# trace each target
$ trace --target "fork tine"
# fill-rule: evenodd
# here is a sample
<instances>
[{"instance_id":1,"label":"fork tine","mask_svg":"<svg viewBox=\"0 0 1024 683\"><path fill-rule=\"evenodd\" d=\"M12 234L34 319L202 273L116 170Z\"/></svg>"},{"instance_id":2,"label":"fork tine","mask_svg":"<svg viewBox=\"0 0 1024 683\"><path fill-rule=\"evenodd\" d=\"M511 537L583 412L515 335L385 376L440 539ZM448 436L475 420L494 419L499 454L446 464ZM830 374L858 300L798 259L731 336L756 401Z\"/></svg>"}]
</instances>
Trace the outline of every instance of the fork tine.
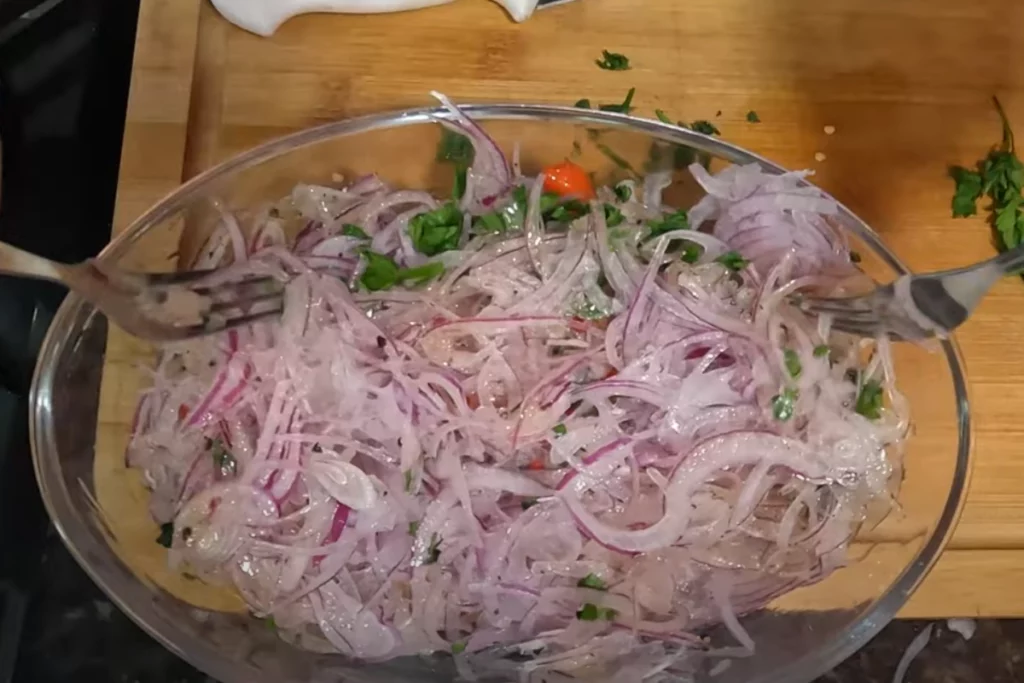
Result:
<instances>
[{"instance_id":1,"label":"fork tine","mask_svg":"<svg viewBox=\"0 0 1024 683\"><path fill-rule=\"evenodd\" d=\"M235 309L245 310L253 307L261 303L272 301L283 302L283 295L279 292L273 292L250 298L234 299L215 302L209 309L209 313L214 314L220 314Z\"/></svg>"}]
</instances>

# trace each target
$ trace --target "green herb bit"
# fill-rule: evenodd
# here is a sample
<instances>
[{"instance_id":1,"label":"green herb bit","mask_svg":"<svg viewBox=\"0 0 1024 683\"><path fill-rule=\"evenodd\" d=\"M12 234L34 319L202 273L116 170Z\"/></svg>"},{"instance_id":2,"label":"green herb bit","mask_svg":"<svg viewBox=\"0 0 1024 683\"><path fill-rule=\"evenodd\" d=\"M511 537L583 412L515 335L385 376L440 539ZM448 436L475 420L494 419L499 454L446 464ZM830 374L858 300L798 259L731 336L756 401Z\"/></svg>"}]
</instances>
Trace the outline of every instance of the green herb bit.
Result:
<instances>
[{"instance_id":1,"label":"green herb bit","mask_svg":"<svg viewBox=\"0 0 1024 683\"><path fill-rule=\"evenodd\" d=\"M750 123L760 123L761 120L755 110L749 110L746 116L746 120Z\"/></svg>"},{"instance_id":2,"label":"green herb bit","mask_svg":"<svg viewBox=\"0 0 1024 683\"><path fill-rule=\"evenodd\" d=\"M655 109L655 114L659 121L671 125L675 125L674 123L663 110L659 109Z\"/></svg>"},{"instance_id":3,"label":"green herb bit","mask_svg":"<svg viewBox=\"0 0 1024 683\"><path fill-rule=\"evenodd\" d=\"M790 376L795 379L799 378L802 373L802 365L798 354L792 349L785 349L783 353L785 367Z\"/></svg>"},{"instance_id":4,"label":"green herb bit","mask_svg":"<svg viewBox=\"0 0 1024 683\"><path fill-rule=\"evenodd\" d=\"M436 154L436 161L441 162L452 163L458 167L467 168L471 165L474 159L475 153L472 143L468 137L443 127L441 137Z\"/></svg>"},{"instance_id":5,"label":"green herb bit","mask_svg":"<svg viewBox=\"0 0 1024 683\"><path fill-rule=\"evenodd\" d=\"M601 619L613 620L617 615L616 610L608 608L599 607L591 603L585 603L576 613L577 619L585 621L594 621Z\"/></svg>"},{"instance_id":6,"label":"green herb bit","mask_svg":"<svg viewBox=\"0 0 1024 683\"><path fill-rule=\"evenodd\" d=\"M883 396L881 384L873 380L869 380L863 384L857 397L855 407L856 412L869 419L876 420L881 416L881 411L883 403Z\"/></svg>"},{"instance_id":7,"label":"green herb bit","mask_svg":"<svg viewBox=\"0 0 1024 683\"><path fill-rule=\"evenodd\" d=\"M369 240L370 236L359 226L354 224L347 223L342 225L341 232L342 235L364 240Z\"/></svg>"},{"instance_id":8,"label":"green herb bit","mask_svg":"<svg viewBox=\"0 0 1024 683\"><path fill-rule=\"evenodd\" d=\"M440 262L431 262L421 266L407 269L401 269L398 274L398 280L404 283L410 283L419 285L429 281L443 274L445 270L444 264Z\"/></svg>"},{"instance_id":9,"label":"green herb bit","mask_svg":"<svg viewBox=\"0 0 1024 683\"><path fill-rule=\"evenodd\" d=\"M729 251L716 258L716 262L721 264L733 271L740 271L748 265L749 261L736 251Z\"/></svg>"},{"instance_id":10,"label":"green herb bit","mask_svg":"<svg viewBox=\"0 0 1024 683\"><path fill-rule=\"evenodd\" d=\"M596 148L617 166L622 169L628 171L634 175L638 175L630 163L623 157L610 148L609 146L603 143L596 143Z\"/></svg>"},{"instance_id":11,"label":"green herb bit","mask_svg":"<svg viewBox=\"0 0 1024 683\"><path fill-rule=\"evenodd\" d=\"M683 262L690 264L696 264L699 260L704 250L698 245L691 243L686 243L680 257Z\"/></svg>"},{"instance_id":12,"label":"green herb bit","mask_svg":"<svg viewBox=\"0 0 1024 683\"><path fill-rule=\"evenodd\" d=\"M690 124L690 128L694 131L709 136L720 136L721 134L720 130L712 123L706 120L697 120Z\"/></svg>"},{"instance_id":13,"label":"green herb bit","mask_svg":"<svg viewBox=\"0 0 1024 683\"><path fill-rule=\"evenodd\" d=\"M559 423L553 428L553 432L558 436L565 436L567 433L567 427L563 423Z\"/></svg>"},{"instance_id":14,"label":"green herb bit","mask_svg":"<svg viewBox=\"0 0 1024 683\"><path fill-rule=\"evenodd\" d=\"M363 253L367 263L359 282L369 291L378 291L390 288L398 282L400 269L390 257L366 249Z\"/></svg>"},{"instance_id":15,"label":"green herb bit","mask_svg":"<svg viewBox=\"0 0 1024 683\"><path fill-rule=\"evenodd\" d=\"M433 564L437 562L440 556L440 545L442 541L441 537L435 533L431 537L431 542L428 551L429 555L426 564Z\"/></svg>"},{"instance_id":16,"label":"green herb bit","mask_svg":"<svg viewBox=\"0 0 1024 683\"><path fill-rule=\"evenodd\" d=\"M830 356L831 348L827 345L823 344L814 347L813 352L813 356L817 358L821 358Z\"/></svg>"},{"instance_id":17,"label":"green herb bit","mask_svg":"<svg viewBox=\"0 0 1024 683\"><path fill-rule=\"evenodd\" d=\"M773 397L772 402L772 409L775 419L782 421L787 421L792 418L795 411L795 403L799 397L799 393L796 389L786 388L779 394Z\"/></svg>"},{"instance_id":18,"label":"green herb bit","mask_svg":"<svg viewBox=\"0 0 1024 683\"><path fill-rule=\"evenodd\" d=\"M629 114L633 108L631 103L635 94L635 88L630 88L624 100L621 104L608 104L600 105L599 108L602 111Z\"/></svg>"},{"instance_id":19,"label":"green herb bit","mask_svg":"<svg viewBox=\"0 0 1024 683\"><path fill-rule=\"evenodd\" d=\"M590 99L584 98L576 101L573 106L579 108L589 109L592 107Z\"/></svg>"},{"instance_id":20,"label":"green herb bit","mask_svg":"<svg viewBox=\"0 0 1024 683\"><path fill-rule=\"evenodd\" d=\"M406 492L411 492L413 487L413 480L414 476L413 471L411 469L404 471L404 488Z\"/></svg>"},{"instance_id":21,"label":"green herb bit","mask_svg":"<svg viewBox=\"0 0 1024 683\"><path fill-rule=\"evenodd\" d=\"M624 217L621 211L615 205L605 203L604 208L604 213L607 227L612 228L617 226L624 222Z\"/></svg>"},{"instance_id":22,"label":"green herb bit","mask_svg":"<svg viewBox=\"0 0 1024 683\"><path fill-rule=\"evenodd\" d=\"M166 548L171 548L174 536L174 527L173 523L170 522L160 525L160 533L156 540L158 544Z\"/></svg>"},{"instance_id":23,"label":"green herb bit","mask_svg":"<svg viewBox=\"0 0 1024 683\"><path fill-rule=\"evenodd\" d=\"M607 50L602 50L602 60L595 60L598 67L606 70L617 71L630 70L629 58L622 54L610 52Z\"/></svg>"},{"instance_id":24,"label":"green herb bit","mask_svg":"<svg viewBox=\"0 0 1024 683\"><path fill-rule=\"evenodd\" d=\"M623 183L621 183L612 188L617 199L622 202L628 201L632 195L632 190L630 186Z\"/></svg>"},{"instance_id":25,"label":"green herb bit","mask_svg":"<svg viewBox=\"0 0 1024 683\"><path fill-rule=\"evenodd\" d=\"M230 452L227 451L221 439L216 439L212 440L211 455L215 466L220 473L227 475L232 475L236 473L237 469L237 462Z\"/></svg>"},{"instance_id":26,"label":"green herb bit","mask_svg":"<svg viewBox=\"0 0 1024 683\"><path fill-rule=\"evenodd\" d=\"M456 200L461 200L465 193L467 185L467 179L468 169L464 167L458 167L455 171L455 176L453 184L452 197Z\"/></svg>"},{"instance_id":27,"label":"green herb bit","mask_svg":"<svg viewBox=\"0 0 1024 683\"><path fill-rule=\"evenodd\" d=\"M647 240L652 239L666 233L678 230L690 229L687 212L681 209L665 215L660 219L648 221L647 225L650 229L650 233L646 237Z\"/></svg>"},{"instance_id":28,"label":"green herb bit","mask_svg":"<svg viewBox=\"0 0 1024 683\"><path fill-rule=\"evenodd\" d=\"M408 523L408 534L414 537L417 535L420 524L421 523L417 521L413 521Z\"/></svg>"},{"instance_id":29,"label":"green herb bit","mask_svg":"<svg viewBox=\"0 0 1024 683\"><path fill-rule=\"evenodd\" d=\"M547 200L547 192L541 199L540 205L542 217L546 220L562 223L569 223L589 213L591 208L588 203L578 200L573 199L557 204L551 208L545 208L550 206ZM559 203L560 199L555 195L555 201Z\"/></svg>"},{"instance_id":30,"label":"green herb bit","mask_svg":"<svg viewBox=\"0 0 1024 683\"><path fill-rule=\"evenodd\" d=\"M268 615L264 620L265 627L272 631L276 631L277 627L276 622L273 615Z\"/></svg>"},{"instance_id":31,"label":"green herb bit","mask_svg":"<svg viewBox=\"0 0 1024 683\"><path fill-rule=\"evenodd\" d=\"M968 217L976 214L977 210L976 203L982 193L982 178L979 172L966 169L955 165L949 170L950 177L955 181L955 190L951 205L953 217Z\"/></svg>"},{"instance_id":32,"label":"green herb bit","mask_svg":"<svg viewBox=\"0 0 1024 683\"><path fill-rule=\"evenodd\" d=\"M607 584L599 577L591 572L587 575L578 581L577 586L587 588L603 591L607 591Z\"/></svg>"},{"instance_id":33,"label":"green herb bit","mask_svg":"<svg viewBox=\"0 0 1024 683\"><path fill-rule=\"evenodd\" d=\"M417 251L428 256L432 256L457 248L462 231L463 217L462 213L453 202L449 202L435 210L422 213L412 218L409 223L408 232L414 247Z\"/></svg>"},{"instance_id":34,"label":"green herb bit","mask_svg":"<svg viewBox=\"0 0 1024 683\"><path fill-rule=\"evenodd\" d=\"M539 502L537 498L533 497L528 497L521 500L521 508L525 511L536 505Z\"/></svg>"},{"instance_id":35,"label":"green herb bit","mask_svg":"<svg viewBox=\"0 0 1024 683\"><path fill-rule=\"evenodd\" d=\"M458 655L465 651L467 646L466 642L462 641L456 641L451 646L451 650L452 654Z\"/></svg>"},{"instance_id":36,"label":"green herb bit","mask_svg":"<svg viewBox=\"0 0 1024 683\"><path fill-rule=\"evenodd\" d=\"M473 231L478 234L501 233L505 232L507 228L506 223L502 215L497 211L480 215L474 218L472 226Z\"/></svg>"}]
</instances>

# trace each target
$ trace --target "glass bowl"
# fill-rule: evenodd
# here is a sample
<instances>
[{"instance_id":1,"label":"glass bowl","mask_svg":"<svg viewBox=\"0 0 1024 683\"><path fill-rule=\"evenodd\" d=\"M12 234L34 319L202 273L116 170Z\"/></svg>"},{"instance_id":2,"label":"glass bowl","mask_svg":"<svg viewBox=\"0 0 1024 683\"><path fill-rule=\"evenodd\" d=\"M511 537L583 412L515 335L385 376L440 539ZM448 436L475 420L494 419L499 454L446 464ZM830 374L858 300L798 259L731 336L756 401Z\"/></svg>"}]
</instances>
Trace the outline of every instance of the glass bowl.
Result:
<instances>
[{"instance_id":1,"label":"glass bowl","mask_svg":"<svg viewBox=\"0 0 1024 683\"><path fill-rule=\"evenodd\" d=\"M42 347L31 395L31 441L37 477L48 512L76 560L121 609L169 649L223 683L452 681L458 677L448 656L406 658L370 665L292 648L237 604L208 594L201 582L168 571L138 475L125 469L123 457L137 396L155 350L110 326L104 316L74 294L61 307ZM733 660L727 668L712 661L695 676L718 683L802 683L817 677L857 650L891 620L935 562L955 526L968 483L970 442L969 417L964 373L954 342L942 341L929 348L901 345L895 357L900 384L912 407L915 428L908 445L897 505L881 522L862 528L850 550L851 563L820 583L785 595L742 621L757 645L753 656ZM239 210L286 195L297 181L329 183L339 173L350 178L375 171L395 185L449 193L452 169L434 160L441 129L430 117L444 112L424 109L363 117L313 128L265 144L194 178L140 217L101 254L104 261L134 270L171 271L193 251L217 219L216 202ZM667 168L689 156L708 155L714 164L755 162L774 174L783 169L740 148L677 127L617 114L563 107L520 105L472 105L463 107L509 152L517 144L524 175L571 156L604 183L654 167ZM843 206L840 219L862 256L864 270L879 281L907 271L870 228ZM665 194L669 205L690 206L700 191L682 170ZM727 642L727 635L711 631L710 638Z\"/></svg>"}]
</instances>

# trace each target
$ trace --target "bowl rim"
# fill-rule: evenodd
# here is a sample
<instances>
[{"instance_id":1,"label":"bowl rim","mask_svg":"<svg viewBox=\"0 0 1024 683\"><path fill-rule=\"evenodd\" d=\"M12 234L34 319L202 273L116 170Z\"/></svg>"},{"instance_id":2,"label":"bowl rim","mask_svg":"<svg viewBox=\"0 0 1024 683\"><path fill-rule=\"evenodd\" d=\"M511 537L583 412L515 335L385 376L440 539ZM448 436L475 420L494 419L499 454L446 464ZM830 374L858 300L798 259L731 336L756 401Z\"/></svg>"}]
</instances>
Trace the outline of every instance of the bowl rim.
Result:
<instances>
[{"instance_id":1,"label":"bowl rim","mask_svg":"<svg viewBox=\"0 0 1024 683\"><path fill-rule=\"evenodd\" d=\"M44 505L65 546L85 572L118 607L159 643L204 672L229 682L237 679L236 662L204 641L186 653L177 645L183 633L148 605L135 605L122 598L112 576L88 562L95 545L83 520L74 512L61 476L48 477L47 468L57 467L44 454L56 452L52 405L58 360L69 339L81 331L83 309L90 306L79 296L70 292L58 310L40 348L29 396L29 435L35 474ZM964 506L972 465L972 433L967 384L961 352L954 338L940 340L941 351L949 366L956 406L957 456L950 488L943 509L928 538L915 557L848 630L821 646L759 678L757 683L791 683L809 681L835 667L871 640L895 615L931 570L951 537ZM101 261L117 260L152 227L182 211L210 183L282 155L333 138L452 119L452 114L442 107L393 110L330 122L277 137L220 163L186 181L144 212L105 247L98 257ZM686 145L736 164L756 163L769 172L780 174L788 171L770 160L730 143L682 127L623 114L564 106L511 103L459 104L460 110L473 120L527 121L595 125L643 134L660 141ZM845 205L837 201L844 228L851 230L899 275L910 272L885 245L878 234Z\"/></svg>"}]
</instances>

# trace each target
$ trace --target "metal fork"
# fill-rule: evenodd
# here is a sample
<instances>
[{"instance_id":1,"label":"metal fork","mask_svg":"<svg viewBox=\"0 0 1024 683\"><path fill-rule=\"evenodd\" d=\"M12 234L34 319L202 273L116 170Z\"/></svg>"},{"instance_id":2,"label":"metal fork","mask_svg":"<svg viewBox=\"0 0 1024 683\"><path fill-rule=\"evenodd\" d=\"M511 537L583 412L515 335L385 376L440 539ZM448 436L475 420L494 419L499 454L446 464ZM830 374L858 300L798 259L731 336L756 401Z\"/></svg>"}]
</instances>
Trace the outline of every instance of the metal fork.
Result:
<instances>
[{"instance_id":1,"label":"metal fork","mask_svg":"<svg viewBox=\"0 0 1024 683\"><path fill-rule=\"evenodd\" d=\"M862 336L879 336L884 334L894 339L911 340L946 336L966 320L995 283L1004 276L1014 274L1024 266L1024 244L983 262L962 268L920 275L905 275L890 284L879 287L865 295L845 298L820 298L796 296L792 300L806 313L816 316L831 316L834 329Z\"/></svg>"},{"instance_id":2,"label":"metal fork","mask_svg":"<svg viewBox=\"0 0 1024 683\"><path fill-rule=\"evenodd\" d=\"M156 274L135 273L119 270L93 260L77 264L65 264L51 261L0 241L0 273L54 281L65 285L93 304L124 330L135 336L155 342L172 342L211 334L280 314L283 309L284 282L272 277L249 277L232 280L225 271L192 271Z\"/></svg>"}]
</instances>

